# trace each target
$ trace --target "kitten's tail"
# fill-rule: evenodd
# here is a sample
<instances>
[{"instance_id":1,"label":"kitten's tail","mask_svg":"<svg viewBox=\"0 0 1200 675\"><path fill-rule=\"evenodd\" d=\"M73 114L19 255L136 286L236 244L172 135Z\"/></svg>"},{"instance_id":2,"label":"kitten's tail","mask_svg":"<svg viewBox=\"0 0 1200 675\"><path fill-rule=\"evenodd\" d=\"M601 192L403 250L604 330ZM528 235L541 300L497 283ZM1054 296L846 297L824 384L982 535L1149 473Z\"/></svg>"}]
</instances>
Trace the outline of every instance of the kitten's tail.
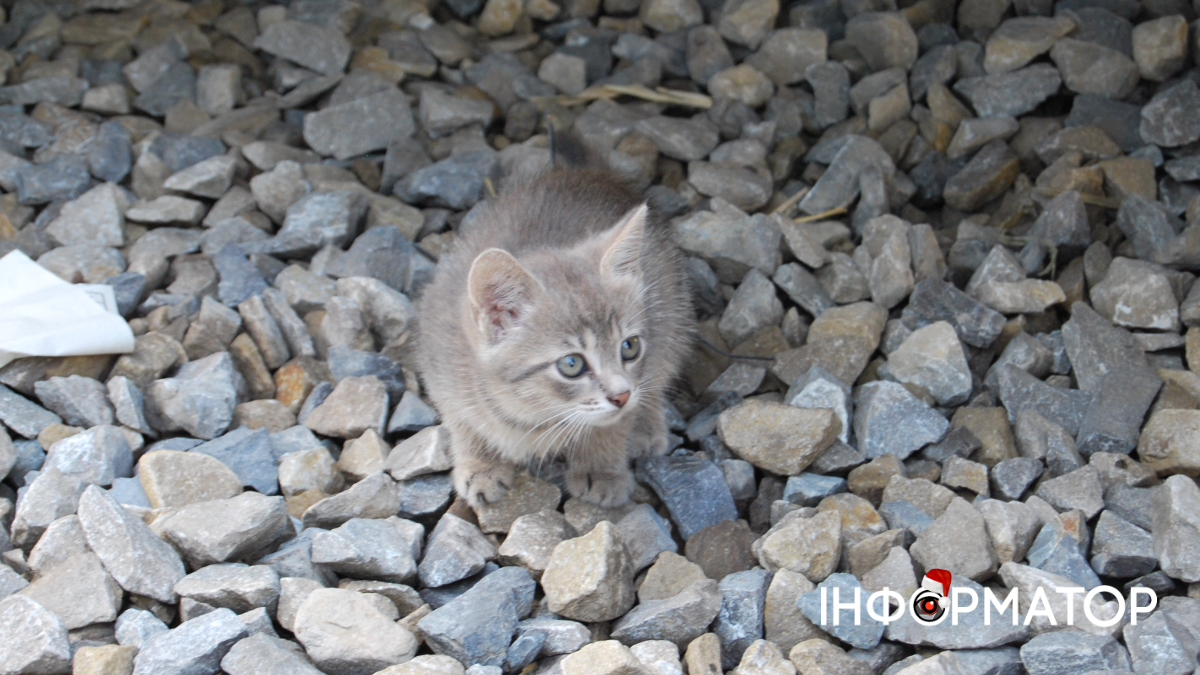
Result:
<instances>
[{"instance_id":1,"label":"kitten's tail","mask_svg":"<svg viewBox=\"0 0 1200 675\"><path fill-rule=\"evenodd\" d=\"M586 147L576 134L566 129L556 129L552 116L546 115L546 123L552 167L557 168L585 168L594 164Z\"/></svg>"}]
</instances>

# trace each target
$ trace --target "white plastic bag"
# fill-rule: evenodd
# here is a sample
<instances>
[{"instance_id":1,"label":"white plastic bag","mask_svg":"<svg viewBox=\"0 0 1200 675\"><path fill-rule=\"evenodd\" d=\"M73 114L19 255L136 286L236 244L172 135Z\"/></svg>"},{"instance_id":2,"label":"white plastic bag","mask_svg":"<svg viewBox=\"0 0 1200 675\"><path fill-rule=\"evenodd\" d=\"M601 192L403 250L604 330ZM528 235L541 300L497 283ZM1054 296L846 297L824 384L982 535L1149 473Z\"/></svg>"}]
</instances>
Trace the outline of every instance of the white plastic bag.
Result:
<instances>
[{"instance_id":1,"label":"white plastic bag","mask_svg":"<svg viewBox=\"0 0 1200 675\"><path fill-rule=\"evenodd\" d=\"M127 322L118 314L112 288L104 285L72 285L62 280L19 251L14 251L0 258L0 366L26 356L65 356L128 353L134 349L134 336Z\"/></svg>"}]
</instances>

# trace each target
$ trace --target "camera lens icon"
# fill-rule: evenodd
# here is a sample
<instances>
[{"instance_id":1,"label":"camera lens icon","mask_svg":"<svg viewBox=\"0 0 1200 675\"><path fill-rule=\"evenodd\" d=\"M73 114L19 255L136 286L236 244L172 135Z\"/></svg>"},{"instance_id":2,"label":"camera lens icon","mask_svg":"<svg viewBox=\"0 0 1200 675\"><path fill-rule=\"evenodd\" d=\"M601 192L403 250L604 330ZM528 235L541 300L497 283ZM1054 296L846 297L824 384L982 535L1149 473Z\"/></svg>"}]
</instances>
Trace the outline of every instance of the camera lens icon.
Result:
<instances>
[{"instance_id":1,"label":"camera lens icon","mask_svg":"<svg viewBox=\"0 0 1200 675\"><path fill-rule=\"evenodd\" d=\"M945 613L945 598L936 592L923 589L913 595L911 602L914 617L921 623L937 623Z\"/></svg>"}]
</instances>

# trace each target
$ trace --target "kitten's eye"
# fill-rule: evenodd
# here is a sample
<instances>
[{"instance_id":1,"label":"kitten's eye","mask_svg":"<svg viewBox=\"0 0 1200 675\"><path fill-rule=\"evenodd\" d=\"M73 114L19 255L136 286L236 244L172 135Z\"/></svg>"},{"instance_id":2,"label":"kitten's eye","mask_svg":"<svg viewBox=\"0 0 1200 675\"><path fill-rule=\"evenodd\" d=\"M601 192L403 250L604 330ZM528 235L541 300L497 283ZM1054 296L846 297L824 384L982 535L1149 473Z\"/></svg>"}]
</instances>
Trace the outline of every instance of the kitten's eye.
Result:
<instances>
[{"instance_id":1,"label":"kitten's eye","mask_svg":"<svg viewBox=\"0 0 1200 675\"><path fill-rule=\"evenodd\" d=\"M560 373L566 377L571 378L579 377L586 369L586 362L582 355L576 354L572 354L560 358L557 363L557 367Z\"/></svg>"},{"instance_id":2,"label":"kitten's eye","mask_svg":"<svg viewBox=\"0 0 1200 675\"><path fill-rule=\"evenodd\" d=\"M636 359L640 353L640 338L636 336L632 336L621 343L620 354L623 360L628 361Z\"/></svg>"}]
</instances>

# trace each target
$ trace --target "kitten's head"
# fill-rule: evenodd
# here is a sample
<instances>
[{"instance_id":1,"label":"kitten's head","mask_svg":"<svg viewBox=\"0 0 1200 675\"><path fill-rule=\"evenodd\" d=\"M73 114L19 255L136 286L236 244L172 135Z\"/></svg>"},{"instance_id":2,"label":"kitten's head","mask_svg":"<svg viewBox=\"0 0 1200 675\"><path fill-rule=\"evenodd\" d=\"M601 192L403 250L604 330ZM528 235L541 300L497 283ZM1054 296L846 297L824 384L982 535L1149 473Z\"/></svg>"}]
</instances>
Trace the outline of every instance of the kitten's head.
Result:
<instances>
[{"instance_id":1,"label":"kitten's head","mask_svg":"<svg viewBox=\"0 0 1200 675\"><path fill-rule=\"evenodd\" d=\"M643 384L651 375L646 356L654 350L644 330L648 317L641 264L647 208L644 204L629 213L610 229L569 249L542 250L522 257L520 261L502 249L488 249L475 258L468 276L471 327L477 350L481 384L496 397L495 403L511 423L528 428L548 429L559 423L567 431L612 424L628 416L645 394Z\"/></svg>"}]
</instances>

